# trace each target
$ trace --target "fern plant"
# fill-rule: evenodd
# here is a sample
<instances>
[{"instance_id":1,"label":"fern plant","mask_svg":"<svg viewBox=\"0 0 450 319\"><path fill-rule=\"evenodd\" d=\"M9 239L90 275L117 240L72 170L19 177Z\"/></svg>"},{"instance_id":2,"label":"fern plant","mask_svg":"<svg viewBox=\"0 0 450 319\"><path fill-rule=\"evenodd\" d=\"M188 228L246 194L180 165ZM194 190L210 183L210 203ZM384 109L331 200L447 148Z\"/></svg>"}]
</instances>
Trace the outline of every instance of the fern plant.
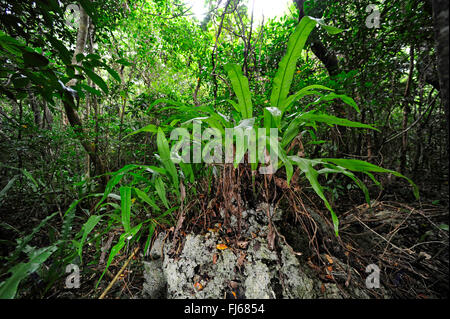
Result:
<instances>
[{"instance_id":1,"label":"fern plant","mask_svg":"<svg viewBox=\"0 0 450 319\"><path fill-rule=\"evenodd\" d=\"M224 137L226 128L244 127L256 129L264 128L263 132L268 135L270 129L276 129L280 137L278 143L272 143L268 137L266 149L274 151L279 159L278 167L285 169L287 186L294 176L300 177L303 175L330 212L336 235L338 235L339 223L337 216L325 195L323 188L319 182L319 176L334 173L340 173L350 178L363 192L368 203L370 202L368 189L355 173L364 173L377 183L373 173L388 173L407 179L414 189L414 195L418 196L417 187L411 180L399 173L360 160L327 158L309 159L293 153L293 145L307 127L316 127L318 123L332 126L336 125L356 128L377 130L374 126L336 117L317 110L306 111L296 110L293 105L307 95L316 95L320 97L311 105L317 105L330 100L339 99L359 112L359 108L353 99L345 95L336 94L333 89L317 84L307 86L295 93L289 94L297 63L309 35L318 24L333 35L343 30L324 25L321 20L306 16L301 20L288 42L286 53L282 59L274 79L270 99L270 107L254 108L247 78L243 76L240 66L233 64L226 64L225 68L238 101L229 100L231 117L226 116L209 105L196 107L167 99L159 99L152 104L149 111L156 105L162 103L167 105L159 110L170 110L177 111L160 127L150 124L124 137L145 132L155 134L161 166L137 165L128 165L112 174L104 193L92 196L102 196L96 207L96 214L90 217L72 243L81 259L83 246L90 241L89 235L101 222L106 215L113 223L122 225L124 231L115 245L111 248L105 269L96 285L100 282L114 258L125 245L137 241L143 236L147 236L144 251L149 247L155 228L159 223L173 223L172 213L185 202L184 184L192 183L205 172L205 163L195 164L182 161L176 165L171 153L171 144L165 135L178 126L190 128L195 121L200 121L209 127L218 130ZM235 158L234 165L238 166L248 147L247 143ZM251 163L251 170L256 171L259 165L265 163L265 158L257 158L257 162ZM148 213L146 218L138 218L139 210L143 209ZM199 142L192 133L189 137L191 145ZM120 205L113 202L106 202L107 197L120 200ZM298 168L300 174L294 175L294 167ZM125 177L132 180L127 182L123 181ZM78 204L77 200L69 210ZM119 194L114 191L118 186ZM224 139L221 146L226 146ZM195 193L195 185L191 188Z\"/></svg>"},{"instance_id":2,"label":"fern plant","mask_svg":"<svg viewBox=\"0 0 450 319\"><path fill-rule=\"evenodd\" d=\"M344 30L325 25L322 20L305 16L296 27L288 42L286 53L282 59L274 79L270 97L270 106L262 109L254 108L247 78L242 73L240 66L233 64L227 64L225 68L238 101L228 100L234 109L232 121L215 110L211 106L207 106L196 108L173 101L166 100L157 102L164 102L171 105L163 109L175 109L179 111L171 123L181 122L185 125L190 123L194 120L199 120L223 133L225 129L244 125L255 129L260 128L266 128L266 133L272 128L276 128L281 136L280 142L274 145L268 142L267 149L273 148L280 161L278 167L285 167L287 185L289 185L296 166L308 181L315 192L320 197L331 214L335 232L338 236L339 222L336 214L330 204L318 179L320 174L340 173L352 179L363 192L368 203L370 203L368 188L354 173L363 173L367 175L378 185L373 173L389 173L406 179L413 187L414 195L418 198L418 190L416 185L408 178L397 172L374 165L363 161L351 159L336 159L330 158L310 159L298 156L291 150L296 138L302 134L302 130L310 126L315 127L319 123L331 126L337 125L355 128L377 130L374 126L341 118L315 110L308 111L298 110L293 111L293 105L305 96L316 95L320 97L313 105L319 105L323 102L338 99L359 112L359 108L353 99L345 95L335 93L333 89L317 84L307 86L295 93L289 94L297 63L309 35L318 24L331 34L336 34ZM252 163L252 170L256 170L258 163L264 163L263 159L259 158L257 163ZM147 127L138 131L155 131L154 127ZM236 166L243 154L234 161Z\"/></svg>"}]
</instances>

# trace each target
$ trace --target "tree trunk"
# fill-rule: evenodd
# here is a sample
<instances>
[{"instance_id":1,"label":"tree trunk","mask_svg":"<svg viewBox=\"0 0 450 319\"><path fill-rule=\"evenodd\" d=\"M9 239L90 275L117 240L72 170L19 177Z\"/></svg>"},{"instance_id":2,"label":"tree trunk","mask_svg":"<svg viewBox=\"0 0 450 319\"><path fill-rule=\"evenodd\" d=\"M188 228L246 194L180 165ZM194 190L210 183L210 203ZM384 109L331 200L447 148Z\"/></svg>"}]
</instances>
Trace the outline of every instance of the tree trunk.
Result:
<instances>
[{"instance_id":1,"label":"tree trunk","mask_svg":"<svg viewBox=\"0 0 450 319\"><path fill-rule=\"evenodd\" d=\"M38 104L34 95L31 95L30 98L30 102L34 116L34 121L37 127L40 128L42 127L41 114L41 109Z\"/></svg>"},{"instance_id":2,"label":"tree trunk","mask_svg":"<svg viewBox=\"0 0 450 319\"><path fill-rule=\"evenodd\" d=\"M337 57L334 53L327 49L323 44L323 43L316 39L312 39L311 48L312 51L316 56L324 65L328 72L330 76L334 76L340 73ZM304 9L304 4L305 0L293 0L299 12L299 21L305 16Z\"/></svg>"},{"instance_id":3,"label":"tree trunk","mask_svg":"<svg viewBox=\"0 0 450 319\"><path fill-rule=\"evenodd\" d=\"M107 178L104 175L106 172L105 164L96 151L95 143L88 142L81 120L74 108L75 104L74 97L67 91L63 100L64 109L69 122L72 127L77 134L81 144L89 156L95 168L95 173L98 175L102 175L98 191L103 192L107 182ZM76 60L76 55L83 53L86 45L88 32L89 17L81 5L80 8L80 18L75 51L72 60L72 64L78 64ZM75 86L77 79L73 79L68 82L67 87Z\"/></svg>"},{"instance_id":4,"label":"tree trunk","mask_svg":"<svg viewBox=\"0 0 450 319\"><path fill-rule=\"evenodd\" d=\"M402 131L403 129L402 143L400 159L400 164L399 169L402 174L405 172L406 166L406 154L408 150L408 141L407 136L408 119L411 109L409 103L409 95L413 76L414 66L414 45L412 44L410 48L410 62L408 79L406 85L404 93L403 112Z\"/></svg>"},{"instance_id":5,"label":"tree trunk","mask_svg":"<svg viewBox=\"0 0 450 319\"><path fill-rule=\"evenodd\" d=\"M438 71L441 103L447 119L449 118L449 4L448 0L432 0L433 12L435 35ZM449 153L449 123L447 120L447 133L446 140L447 156Z\"/></svg>"}]
</instances>

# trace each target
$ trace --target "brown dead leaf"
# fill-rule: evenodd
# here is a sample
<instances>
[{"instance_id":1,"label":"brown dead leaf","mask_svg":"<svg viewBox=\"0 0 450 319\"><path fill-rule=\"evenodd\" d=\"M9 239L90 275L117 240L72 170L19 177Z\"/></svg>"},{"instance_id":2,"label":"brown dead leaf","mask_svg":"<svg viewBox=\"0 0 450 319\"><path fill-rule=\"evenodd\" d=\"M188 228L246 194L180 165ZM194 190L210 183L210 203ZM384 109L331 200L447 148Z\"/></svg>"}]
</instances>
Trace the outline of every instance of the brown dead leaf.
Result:
<instances>
[{"instance_id":1,"label":"brown dead leaf","mask_svg":"<svg viewBox=\"0 0 450 319\"><path fill-rule=\"evenodd\" d=\"M246 258L246 254L242 252L241 252L240 256L237 261L237 264L240 269L241 267L244 263Z\"/></svg>"},{"instance_id":2,"label":"brown dead leaf","mask_svg":"<svg viewBox=\"0 0 450 319\"><path fill-rule=\"evenodd\" d=\"M217 262L217 258L218 258L217 254L214 254L213 257L213 264L216 264Z\"/></svg>"},{"instance_id":3,"label":"brown dead leaf","mask_svg":"<svg viewBox=\"0 0 450 319\"><path fill-rule=\"evenodd\" d=\"M236 289L238 286L238 282L234 281L230 281L229 284L232 289Z\"/></svg>"},{"instance_id":4,"label":"brown dead leaf","mask_svg":"<svg viewBox=\"0 0 450 319\"><path fill-rule=\"evenodd\" d=\"M333 259L331 258L332 257L327 254L325 254L325 256L327 260L329 263L329 264L333 264Z\"/></svg>"},{"instance_id":5,"label":"brown dead leaf","mask_svg":"<svg viewBox=\"0 0 450 319\"><path fill-rule=\"evenodd\" d=\"M238 247L242 249L246 249L249 243L248 241L238 241L237 244Z\"/></svg>"},{"instance_id":6,"label":"brown dead leaf","mask_svg":"<svg viewBox=\"0 0 450 319\"><path fill-rule=\"evenodd\" d=\"M182 181L180 181L180 198L182 203L183 203L185 198L186 198L186 191Z\"/></svg>"},{"instance_id":7,"label":"brown dead leaf","mask_svg":"<svg viewBox=\"0 0 450 319\"><path fill-rule=\"evenodd\" d=\"M267 236L267 240L269 249L272 250L274 249L275 239L275 232L270 228Z\"/></svg>"},{"instance_id":8,"label":"brown dead leaf","mask_svg":"<svg viewBox=\"0 0 450 319\"><path fill-rule=\"evenodd\" d=\"M286 181L286 180L283 179L275 176L275 181L276 185L282 189L288 189L289 187Z\"/></svg>"}]
</instances>

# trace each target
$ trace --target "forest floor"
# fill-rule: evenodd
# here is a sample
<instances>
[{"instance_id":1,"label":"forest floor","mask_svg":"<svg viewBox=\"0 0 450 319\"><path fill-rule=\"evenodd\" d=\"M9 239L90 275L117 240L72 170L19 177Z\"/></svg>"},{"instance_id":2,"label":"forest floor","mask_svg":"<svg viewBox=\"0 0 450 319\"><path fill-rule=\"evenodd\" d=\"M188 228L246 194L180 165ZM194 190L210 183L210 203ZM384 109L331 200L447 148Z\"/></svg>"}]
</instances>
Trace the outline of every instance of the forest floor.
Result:
<instances>
[{"instance_id":1,"label":"forest floor","mask_svg":"<svg viewBox=\"0 0 450 319\"><path fill-rule=\"evenodd\" d=\"M355 284L373 298L417 299L448 298L449 288L449 278L448 185L434 189L428 186L420 201L413 201L405 195L402 186L386 189L370 207L366 203L358 205L349 199L341 201L336 210L344 213L339 214L340 224L340 239L324 237L316 241L316 247L310 249L311 238L305 235L300 224L292 220L286 220L279 225L288 244L296 251L303 251L304 258L309 257L307 264L325 284L330 282L343 286ZM87 265L83 272L81 289L65 289L63 281L54 285L45 298L98 298L132 253L134 248L130 247L118 256L111 265L99 287L95 289L99 274L103 271L94 256L87 253L83 259ZM107 298L142 298L144 254L140 251L131 260L128 266L108 293ZM381 270L380 280L385 288L385 293L380 293L373 289L368 289L360 283L352 282L338 266L343 263L349 265L361 274L365 273L367 264L376 264ZM23 217L32 215L34 210L21 207L15 207L16 214L11 214L11 210L4 206L0 210L4 222L15 227L22 234L30 233L35 224L33 220L38 221L40 216L33 216L29 224L22 224ZM48 233L42 233L31 243L36 246L45 246L48 242ZM38 284L22 297L27 298L36 298L36 290L40 289ZM315 252L325 255L329 263L320 263L314 256ZM2 230L0 239L10 239L14 232ZM2 247L2 256L8 253L8 247ZM326 210L322 210L321 214L326 215ZM334 259L340 261L332 265ZM61 225L54 225L56 229Z\"/></svg>"}]
</instances>

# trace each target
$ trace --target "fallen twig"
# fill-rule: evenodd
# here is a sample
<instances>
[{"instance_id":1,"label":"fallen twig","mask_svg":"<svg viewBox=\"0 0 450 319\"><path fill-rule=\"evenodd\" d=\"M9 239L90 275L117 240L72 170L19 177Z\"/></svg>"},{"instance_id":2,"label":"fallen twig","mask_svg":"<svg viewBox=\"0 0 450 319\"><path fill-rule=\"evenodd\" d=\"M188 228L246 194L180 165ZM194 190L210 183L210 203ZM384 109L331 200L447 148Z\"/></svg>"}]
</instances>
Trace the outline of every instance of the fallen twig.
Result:
<instances>
[{"instance_id":1,"label":"fallen twig","mask_svg":"<svg viewBox=\"0 0 450 319\"><path fill-rule=\"evenodd\" d=\"M100 296L99 299L103 299L118 279L121 274L125 269L128 265L131 260L139 250L139 247L136 247L133 252L130 256L126 262L119 271L114 278L107 287L104 291Z\"/></svg>"}]
</instances>

